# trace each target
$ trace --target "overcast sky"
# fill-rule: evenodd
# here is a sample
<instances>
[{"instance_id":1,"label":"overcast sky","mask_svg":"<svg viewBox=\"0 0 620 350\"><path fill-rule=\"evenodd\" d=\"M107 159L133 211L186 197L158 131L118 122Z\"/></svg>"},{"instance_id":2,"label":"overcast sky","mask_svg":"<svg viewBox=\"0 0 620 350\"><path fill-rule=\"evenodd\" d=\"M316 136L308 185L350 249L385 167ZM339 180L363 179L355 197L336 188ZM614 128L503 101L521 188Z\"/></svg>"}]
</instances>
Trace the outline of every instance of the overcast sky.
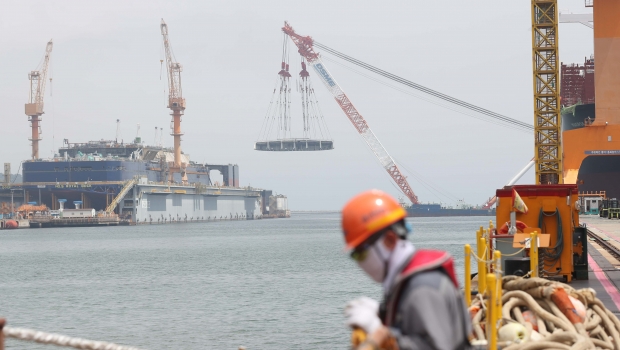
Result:
<instances>
[{"instance_id":1,"label":"overcast sky","mask_svg":"<svg viewBox=\"0 0 620 350\"><path fill-rule=\"evenodd\" d=\"M327 46L415 82L463 100L522 121L533 123L530 2L486 0L471 2L456 0L434 1L217 1L3 1L0 5L0 115L0 162L12 162L13 172L30 156L29 127L24 109L29 87L27 76L41 62L48 39L54 38L51 72L53 83L47 88L40 155L49 158L65 138L73 142L115 138L117 118L121 120L123 139L133 139L139 122L143 139L151 145L155 126L165 128L164 144L170 146L165 74L160 78L163 48L159 25L162 17L166 20L176 59L183 64L182 83L187 106L183 120L183 150L198 162L239 164L241 184L270 189L288 196L291 210L339 209L352 195L369 188L379 188L398 196L397 189L318 78L313 78L317 95L336 147L333 151L288 153L257 152L253 148L270 101L281 58L283 21L288 20L299 34L308 35ZM350 64L325 60L325 64L391 155L410 171L404 171L421 202L454 203L458 198L472 204L481 204L518 172L533 156L533 135L483 121L423 100L429 98L403 87L405 94L352 71ZM593 53L592 30L580 24L560 24L560 61L580 63ZM587 13L583 0L559 0L561 12ZM293 130L301 124L299 96L293 91ZM295 75L300 69L296 50L291 50L291 70ZM532 184L534 175L531 171L520 182Z\"/></svg>"}]
</instances>

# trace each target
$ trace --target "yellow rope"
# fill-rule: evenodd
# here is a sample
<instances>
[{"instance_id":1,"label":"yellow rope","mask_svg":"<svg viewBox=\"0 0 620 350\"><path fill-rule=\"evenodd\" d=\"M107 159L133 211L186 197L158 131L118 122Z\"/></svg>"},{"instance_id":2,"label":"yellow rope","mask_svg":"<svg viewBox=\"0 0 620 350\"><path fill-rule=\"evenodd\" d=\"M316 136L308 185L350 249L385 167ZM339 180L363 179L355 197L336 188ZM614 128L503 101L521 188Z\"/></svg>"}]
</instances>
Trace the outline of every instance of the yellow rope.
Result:
<instances>
[{"instance_id":1,"label":"yellow rope","mask_svg":"<svg viewBox=\"0 0 620 350\"><path fill-rule=\"evenodd\" d=\"M526 248L524 247L522 248L518 251L514 253L510 254L503 254L502 252L502 257L506 257L515 256L519 254L525 250Z\"/></svg>"},{"instance_id":2,"label":"yellow rope","mask_svg":"<svg viewBox=\"0 0 620 350\"><path fill-rule=\"evenodd\" d=\"M489 264L493 262L494 261L493 259L489 260L485 260L480 258L472 251L471 256L477 261L481 263ZM483 256L486 256L488 247L483 253Z\"/></svg>"}]
</instances>

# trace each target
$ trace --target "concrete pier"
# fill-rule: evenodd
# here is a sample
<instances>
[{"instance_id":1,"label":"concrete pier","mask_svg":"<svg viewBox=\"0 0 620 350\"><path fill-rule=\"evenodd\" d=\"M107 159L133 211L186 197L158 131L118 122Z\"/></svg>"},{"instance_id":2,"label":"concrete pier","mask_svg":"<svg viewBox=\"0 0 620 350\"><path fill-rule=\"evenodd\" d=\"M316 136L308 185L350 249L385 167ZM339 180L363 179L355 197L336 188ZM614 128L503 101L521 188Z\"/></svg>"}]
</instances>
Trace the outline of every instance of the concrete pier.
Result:
<instances>
[{"instance_id":1,"label":"concrete pier","mask_svg":"<svg viewBox=\"0 0 620 350\"><path fill-rule=\"evenodd\" d=\"M620 315L620 220L612 220L592 215L580 216L580 222L586 225L589 237L588 242L588 246L589 280L574 281L570 284L575 288L593 288L597 293L598 298L605 304L608 309L618 316Z\"/></svg>"}]
</instances>

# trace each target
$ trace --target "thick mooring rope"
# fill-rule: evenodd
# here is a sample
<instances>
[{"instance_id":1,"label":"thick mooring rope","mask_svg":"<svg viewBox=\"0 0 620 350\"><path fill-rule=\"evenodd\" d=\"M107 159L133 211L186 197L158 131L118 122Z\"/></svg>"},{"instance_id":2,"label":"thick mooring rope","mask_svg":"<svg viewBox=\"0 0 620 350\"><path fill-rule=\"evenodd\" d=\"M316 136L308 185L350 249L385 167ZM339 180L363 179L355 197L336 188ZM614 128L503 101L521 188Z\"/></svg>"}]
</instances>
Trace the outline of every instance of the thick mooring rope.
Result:
<instances>
[{"instance_id":1,"label":"thick mooring rope","mask_svg":"<svg viewBox=\"0 0 620 350\"><path fill-rule=\"evenodd\" d=\"M2 330L5 337L28 341L33 341L38 343L55 345L59 346L72 347L76 349L93 350L139 350L138 348L127 346L119 345L112 343L76 338L63 335L38 331L30 329L9 327L5 326Z\"/></svg>"},{"instance_id":2,"label":"thick mooring rope","mask_svg":"<svg viewBox=\"0 0 620 350\"><path fill-rule=\"evenodd\" d=\"M531 336L533 326L538 327L538 340L527 339L519 343L507 343L501 344L504 350L523 350L556 349L574 350L587 349L620 349L620 322L614 314L607 310L601 301L597 298L594 290L589 288L577 290L568 285L539 278L531 278L527 279L514 276L507 276L503 278L502 313L502 320L500 325L515 322L522 324ZM558 289L562 289L569 295L583 303L586 308L586 317L584 322L568 320L574 315L561 310L562 305L556 304ZM483 329L486 315L486 310L483 296L474 299L470 308L474 330L474 338L479 341L486 341L486 335ZM522 313L527 310L531 312L537 317L536 326L526 321Z\"/></svg>"}]
</instances>

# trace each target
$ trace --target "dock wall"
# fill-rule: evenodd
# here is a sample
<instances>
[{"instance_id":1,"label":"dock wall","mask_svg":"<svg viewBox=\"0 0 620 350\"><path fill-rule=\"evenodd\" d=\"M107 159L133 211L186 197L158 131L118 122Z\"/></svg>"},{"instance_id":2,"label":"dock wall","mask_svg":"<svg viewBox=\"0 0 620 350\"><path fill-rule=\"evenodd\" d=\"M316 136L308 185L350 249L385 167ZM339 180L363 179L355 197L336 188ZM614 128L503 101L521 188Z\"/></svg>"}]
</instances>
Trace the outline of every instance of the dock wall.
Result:
<instances>
[{"instance_id":1,"label":"dock wall","mask_svg":"<svg viewBox=\"0 0 620 350\"><path fill-rule=\"evenodd\" d=\"M260 197L247 197L240 195L215 196L195 194L181 194L177 193L163 194L143 193L136 201L135 218L135 222L154 221L158 219L162 221L174 219L176 221L187 219L200 220L227 219L253 219L261 217Z\"/></svg>"}]
</instances>

